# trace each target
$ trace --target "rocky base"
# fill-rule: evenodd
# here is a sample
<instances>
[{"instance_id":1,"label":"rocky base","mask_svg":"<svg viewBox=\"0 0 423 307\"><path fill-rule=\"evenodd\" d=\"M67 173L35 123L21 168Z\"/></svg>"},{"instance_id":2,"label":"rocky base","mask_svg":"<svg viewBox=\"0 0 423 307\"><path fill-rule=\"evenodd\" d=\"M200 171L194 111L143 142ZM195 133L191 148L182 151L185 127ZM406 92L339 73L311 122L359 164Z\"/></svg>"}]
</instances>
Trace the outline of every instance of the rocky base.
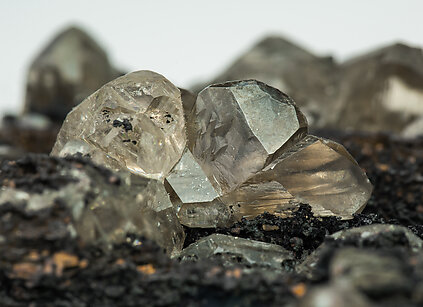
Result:
<instances>
[{"instance_id":1,"label":"rocky base","mask_svg":"<svg viewBox=\"0 0 423 307\"><path fill-rule=\"evenodd\" d=\"M246 264L235 257L230 261L217 253L212 259L180 262L176 259L170 260L162 250L149 240L132 235L127 237L126 243L116 244L107 250L83 244L64 230L67 224L67 208L58 202L52 207L30 214L22 208L2 205L0 211L0 306L166 306L170 305L205 306L296 306L316 306L322 299L334 306L396 306L400 305L417 306L423 304L423 209L421 204L423 197L423 139L408 141L398 140L382 135L332 135L328 135L343 143L366 171L375 188L372 197L364 211L352 220L342 221L335 218L315 218L305 204L292 217L284 219L267 214L262 215L252 220L245 220L227 229L186 229L185 246L213 232L276 244L293 253L293 257L282 262L281 268L277 270ZM49 171L49 165L39 164L33 169L42 175L22 180L19 184L36 179L45 181L58 174ZM17 230L25 235L13 240ZM5 162L1 170L2 175L7 171Z\"/></svg>"}]
</instances>

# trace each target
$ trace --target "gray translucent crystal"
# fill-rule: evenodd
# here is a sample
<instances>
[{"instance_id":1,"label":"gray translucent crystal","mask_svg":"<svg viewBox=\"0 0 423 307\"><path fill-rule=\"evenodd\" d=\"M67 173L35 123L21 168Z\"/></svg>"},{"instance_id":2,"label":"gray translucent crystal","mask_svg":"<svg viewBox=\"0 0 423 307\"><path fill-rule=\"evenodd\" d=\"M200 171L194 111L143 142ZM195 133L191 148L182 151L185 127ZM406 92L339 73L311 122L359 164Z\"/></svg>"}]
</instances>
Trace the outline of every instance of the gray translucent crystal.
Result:
<instances>
[{"instance_id":1,"label":"gray translucent crystal","mask_svg":"<svg viewBox=\"0 0 423 307\"><path fill-rule=\"evenodd\" d=\"M191 227L209 228L210 227L223 227L231 225L234 222L233 215L227 206L218 199L219 196L200 166L189 149L186 149L180 160L175 166L165 180L165 185L181 223L186 226Z\"/></svg>"},{"instance_id":2,"label":"gray translucent crystal","mask_svg":"<svg viewBox=\"0 0 423 307\"><path fill-rule=\"evenodd\" d=\"M57 173L61 173L58 182L68 181L57 188L51 188L47 186L40 192L33 191L23 188L18 188L3 186L0 192L0 205L11 204L18 206L24 206L28 213L52 207L58 201L64 203L70 212L70 218L69 231L80 238L81 242L105 245L123 241L127 233L132 233L145 236L155 241L171 255L181 251L185 236L168 195L162 183L156 180L125 173L108 174L105 170L75 162L69 167L57 165Z\"/></svg>"},{"instance_id":3,"label":"gray translucent crystal","mask_svg":"<svg viewBox=\"0 0 423 307\"><path fill-rule=\"evenodd\" d=\"M58 34L51 42L32 63L28 73L27 89L25 103L25 113L37 113L45 115L53 120L61 122L68 112L85 98L107 82L117 77L119 73L111 66L104 50L86 33L80 29L71 27Z\"/></svg>"},{"instance_id":4,"label":"gray translucent crystal","mask_svg":"<svg viewBox=\"0 0 423 307\"><path fill-rule=\"evenodd\" d=\"M264 267L275 269L281 269L284 261L288 259L294 259L292 253L277 245L246 239L220 234L212 234L190 245L181 252L178 256L182 261L197 260L205 260L217 257L221 257L225 264L241 264Z\"/></svg>"},{"instance_id":5,"label":"gray translucent crystal","mask_svg":"<svg viewBox=\"0 0 423 307\"><path fill-rule=\"evenodd\" d=\"M181 157L186 143L184 114L180 91L164 77L151 71L137 71L118 78L105 85L85 100L68 114L60 131L51 154L63 156L70 152L75 152L79 148L95 162L115 170L127 169L133 173L156 179L163 179Z\"/></svg>"},{"instance_id":6,"label":"gray translucent crystal","mask_svg":"<svg viewBox=\"0 0 423 307\"><path fill-rule=\"evenodd\" d=\"M4 144L8 144L24 152L46 153L50 152L55 140L60 127L58 124L52 121L46 116L37 113L27 113L15 116L9 114L4 116L1 122L0 133L0 143Z\"/></svg>"},{"instance_id":7,"label":"gray translucent crystal","mask_svg":"<svg viewBox=\"0 0 423 307\"><path fill-rule=\"evenodd\" d=\"M254 174L259 171L288 146L304 136L307 131L307 123L305 118L289 97L276 89L254 80L246 80L213 85L200 92L193 110L194 119L188 128L189 139L193 139L193 154L219 194L222 195L232 190Z\"/></svg>"}]
</instances>

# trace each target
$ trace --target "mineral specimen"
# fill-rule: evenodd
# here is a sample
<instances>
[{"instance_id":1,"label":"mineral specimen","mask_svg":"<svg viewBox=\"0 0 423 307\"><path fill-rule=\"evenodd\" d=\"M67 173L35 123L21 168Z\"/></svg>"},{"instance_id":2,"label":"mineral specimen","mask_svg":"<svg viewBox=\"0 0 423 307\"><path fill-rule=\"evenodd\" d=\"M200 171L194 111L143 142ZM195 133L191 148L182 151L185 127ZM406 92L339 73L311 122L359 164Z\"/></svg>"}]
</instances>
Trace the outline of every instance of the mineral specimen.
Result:
<instances>
[{"instance_id":1,"label":"mineral specimen","mask_svg":"<svg viewBox=\"0 0 423 307\"><path fill-rule=\"evenodd\" d=\"M86 99L69 113L58 135L56 143L52 151L52 155L63 156L73 151L72 147L84 148L83 154L90 155L94 162L101 164L115 170L126 169L134 173L157 179L165 177L181 156L186 142L184 114L180 91L175 86L162 76L150 71L139 71L125 75L110 82Z\"/></svg>"},{"instance_id":2,"label":"mineral specimen","mask_svg":"<svg viewBox=\"0 0 423 307\"><path fill-rule=\"evenodd\" d=\"M104 84L109 81L117 77L120 74L114 69L110 65L106 54L98 44L89 36L83 31L77 28L71 27L58 35L41 53L34 61L31 66L28 74L27 89L25 105L25 113L38 113L47 116L52 120L61 122L68 112L76 105Z\"/></svg>"},{"instance_id":3,"label":"mineral specimen","mask_svg":"<svg viewBox=\"0 0 423 307\"><path fill-rule=\"evenodd\" d=\"M143 235L154 240L170 254L175 254L181 250L184 240L184 233L162 183L156 180L134 175L127 172L116 174L106 169L95 166L82 159L75 158L67 159L49 157L40 155L27 157L21 160L3 162L0 178L2 185L0 195L0 208L5 208L9 206L19 207L29 216L36 214L41 214L43 210L51 210L59 204L63 205L66 211L67 227L61 230L67 232L72 236L78 236L82 242L106 245L124 240L127 233ZM32 230L24 229L25 225L19 225L16 230L16 237L30 239Z\"/></svg>"},{"instance_id":4,"label":"mineral specimen","mask_svg":"<svg viewBox=\"0 0 423 307\"><path fill-rule=\"evenodd\" d=\"M258 266L280 270L284 261L295 258L292 253L277 245L220 234L213 234L203 238L184 249L178 256L183 261L209 259L215 257L220 257L226 265L235 264L240 264Z\"/></svg>"},{"instance_id":5,"label":"mineral specimen","mask_svg":"<svg viewBox=\"0 0 423 307\"><path fill-rule=\"evenodd\" d=\"M252 218L266 211L281 216L288 216L303 203L311 204L314 214L320 216L334 215L350 219L353 214L362 210L371 194L372 187L366 176L345 148L335 142L307 135L307 121L292 99L278 90L255 80L236 81L212 85L201 91L195 101L195 96L184 90L182 100L180 91L161 75L147 71L138 71L119 78L107 84L74 109L67 117L52 151L53 155L65 156L79 153L90 156L94 161L115 170L126 169L136 174L158 179L163 181L181 223L189 227L226 227L243 218Z\"/></svg>"}]
</instances>

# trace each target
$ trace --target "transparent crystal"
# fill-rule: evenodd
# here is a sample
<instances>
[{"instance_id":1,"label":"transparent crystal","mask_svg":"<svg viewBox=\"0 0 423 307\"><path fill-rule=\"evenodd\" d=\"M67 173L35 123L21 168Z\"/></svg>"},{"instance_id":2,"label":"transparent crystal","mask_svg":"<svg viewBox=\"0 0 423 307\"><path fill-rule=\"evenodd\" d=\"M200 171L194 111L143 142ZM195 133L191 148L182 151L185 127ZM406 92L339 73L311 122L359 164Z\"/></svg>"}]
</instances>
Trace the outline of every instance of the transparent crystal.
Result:
<instances>
[{"instance_id":1,"label":"transparent crystal","mask_svg":"<svg viewBox=\"0 0 423 307\"><path fill-rule=\"evenodd\" d=\"M187 130L189 134L188 138L193 140L193 154L220 195L224 194L232 190L254 174L259 171L290 144L302 138L307 131L307 123L305 118L290 98L276 89L254 80L247 80L224 83L210 86L200 92L193 110L194 120L190 122Z\"/></svg>"},{"instance_id":2,"label":"transparent crystal","mask_svg":"<svg viewBox=\"0 0 423 307\"><path fill-rule=\"evenodd\" d=\"M336 101L341 107L336 119L332 126L341 129L376 132L380 131L398 133L402 132L410 123L423 114L423 91L421 85L423 81L423 61L422 50L402 44L393 44L353 58L341 65L341 74L338 82L339 94Z\"/></svg>"},{"instance_id":3,"label":"transparent crystal","mask_svg":"<svg viewBox=\"0 0 423 307\"><path fill-rule=\"evenodd\" d=\"M346 219L351 218L353 214L361 211L370 197L372 190L372 186L363 170L357 164L344 147L334 142L310 135L297 143L261 171L247 181L247 184L277 181L299 202L309 204L316 215L321 216L335 215Z\"/></svg>"},{"instance_id":4,"label":"transparent crystal","mask_svg":"<svg viewBox=\"0 0 423 307\"><path fill-rule=\"evenodd\" d=\"M277 181L265 181L261 182L248 182L243 184L231 192L221 197L222 202L226 204L231 210L234 220L240 220L243 218L253 218L265 212L271 213L281 217L287 217L298 207L299 201L292 195Z\"/></svg>"},{"instance_id":5,"label":"transparent crystal","mask_svg":"<svg viewBox=\"0 0 423 307\"><path fill-rule=\"evenodd\" d=\"M186 226L194 228L214 228L218 227L222 228L232 226L236 221L236 216L233 209L226 205L218 199L211 202L195 203L181 203L178 207L177 215L181 223Z\"/></svg>"},{"instance_id":6,"label":"transparent crystal","mask_svg":"<svg viewBox=\"0 0 423 307\"><path fill-rule=\"evenodd\" d=\"M180 91L162 76L148 71L141 71L126 75L109 83L95 93L69 114L62 128L52 153L61 156L79 153L90 156L93 161L115 170L127 169L136 174L163 180L174 209L181 223L189 227L226 227L243 218L253 218L258 215L267 212L283 217L290 215L302 203L309 204L317 216L333 215L348 218L363 209L370 196L372 187L365 174L343 146L331 141L307 135L307 121L295 105L293 100L276 89L254 80L237 81L214 85L203 90L197 97L184 90Z\"/></svg>"},{"instance_id":7,"label":"transparent crystal","mask_svg":"<svg viewBox=\"0 0 423 307\"><path fill-rule=\"evenodd\" d=\"M283 261L294 258L291 252L286 250L279 245L271 244L253 240L240 238L221 234L213 234L204 238L203 238L184 249L178 256L182 261L195 260L205 260L216 256L220 256L226 264L242 264L265 267L275 269L281 269Z\"/></svg>"},{"instance_id":8,"label":"transparent crystal","mask_svg":"<svg viewBox=\"0 0 423 307\"><path fill-rule=\"evenodd\" d=\"M115 170L126 169L134 173L148 177L161 179L166 176L181 156L186 143L184 115L180 90L162 76L150 71L137 71L111 81L85 100L72 111L68 115L60 131L51 155L63 156L70 151L76 150L67 148L64 152L62 148L75 145L76 140L79 147L84 147L84 153L90 155L94 162L101 164ZM88 144L82 146L81 142ZM72 142L70 146L66 144Z\"/></svg>"}]
</instances>

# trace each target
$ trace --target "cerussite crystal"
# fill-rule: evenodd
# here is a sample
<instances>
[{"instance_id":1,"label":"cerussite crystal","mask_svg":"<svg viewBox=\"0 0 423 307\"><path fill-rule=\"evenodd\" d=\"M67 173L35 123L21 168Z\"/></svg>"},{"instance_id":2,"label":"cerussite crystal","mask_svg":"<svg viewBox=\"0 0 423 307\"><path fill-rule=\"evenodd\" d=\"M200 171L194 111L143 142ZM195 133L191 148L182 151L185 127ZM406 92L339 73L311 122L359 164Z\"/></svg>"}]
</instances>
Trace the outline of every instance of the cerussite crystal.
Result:
<instances>
[{"instance_id":1,"label":"cerussite crystal","mask_svg":"<svg viewBox=\"0 0 423 307\"><path fill-rule=\"evenodd\" d=\"M232 190L264 167L285 148L303 137L307 131L307 123L305 117L297 108L292 99L278 90L258 81L249 80L224 83L210 86L200 92L193 110L193 119L187 132L194 134L187 137L192 141L193 154L219 194L222 195Z\"/></svg>"},{"instance_id":2,"label":"cerussite crystal","mask_svg":"<svg viewBox=\"0 0 423 307\"><path fill-rule=\"evenodd\" d=\"M278 245L272 244L220 234L212 234L190 245L177 255L182 261L197 260L205 260L219 255L225 265L238 264L242 264L252 266L266 267L276 270L281 270L283 262L294 258L293 253Z\"/></svg>"},{"instance_id":3,"label":"cerussite crystal","mask_svg":"<svg viewBox=\"0 0 423 307\"><path fill-rule=\"evenodd\" d=\"M78 151L91 157L93 161L106 166L114 170L126 169L134 173L161 180L171 169L180 158L185 147L186 140L184 115L181 94L178 88L161 75L150 71L137 71L118 78L110 82L86 99L69 113L60 131L55 145L52 151L52 155L64 156Z\"/></svg>"},{"instance_id":4,"label":"cerussite crystal","mask_svg":"<svg viewBox=\"0 0 423 307\"><path fill-rule=\"evenodd\" d=\"M372 192L372 186L365 174L343 146L331 141L309 135L300 141L241 186L244 190L252 189L256 190L255 185L261 186L267 182L278 182L298 202L309 204L316 215L321 216L335 215L345 218L352 218L352 214L359 212L363 209ZM285 194L280 201L282 203L286 201Z\"/></svg>"}]
</instances>

